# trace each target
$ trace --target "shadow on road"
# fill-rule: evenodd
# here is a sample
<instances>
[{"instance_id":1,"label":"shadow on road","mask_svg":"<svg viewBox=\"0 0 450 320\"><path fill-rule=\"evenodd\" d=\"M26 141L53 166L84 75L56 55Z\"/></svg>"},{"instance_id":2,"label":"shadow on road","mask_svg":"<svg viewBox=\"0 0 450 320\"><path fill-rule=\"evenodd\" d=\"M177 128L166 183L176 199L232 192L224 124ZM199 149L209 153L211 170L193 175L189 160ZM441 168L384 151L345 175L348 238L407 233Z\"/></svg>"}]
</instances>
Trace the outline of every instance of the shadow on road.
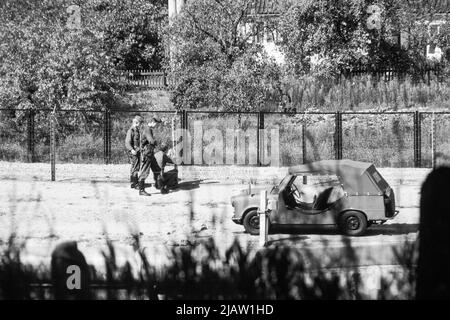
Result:
<instances>
[{"instance_id":1,"label":"shadow on road","mask_svg":"<svg viewBox=\"0 0 450 320\"><path fill-rule=\"evenodd\" d=\"M364 236L387 235L403 235L405 234L418 232L419 228L419 224L415 223L411 224L401 223L393 223L395 224L390 224L378 226L369 227L364 235Z\"/></svg>"},{"instance_id":2,"label":"shadow on road","mask_svg":"<svg viewBox=\"0 0 450 320\"><path fill-rule=\"evenodd\" d=\"M270 245L285 242L290 242L305 241L309 239L309 237L308 236L298 235L292 235L294 236L281 238L270 240L268 241L268 245Z\"/></svg>"},{"instance_id":3,"label":"shadow on road","mask_svg":"<svg viewBox=\"0 0 450 320\"><path fill-rule=\"evenodd\" d=\"M302 235L338 235L342 233L336 227L332 226L308 226L272 226L271 229L270 234L279 234ZM393 223L395 224L382 225L369 227L366 231L362 237L366 237L382 235L406 235L406 234L418 232L419 224L407 224ZM291 236L290 238L280 239L278 240L294 240Z\"/></svg>"}]
</instances>

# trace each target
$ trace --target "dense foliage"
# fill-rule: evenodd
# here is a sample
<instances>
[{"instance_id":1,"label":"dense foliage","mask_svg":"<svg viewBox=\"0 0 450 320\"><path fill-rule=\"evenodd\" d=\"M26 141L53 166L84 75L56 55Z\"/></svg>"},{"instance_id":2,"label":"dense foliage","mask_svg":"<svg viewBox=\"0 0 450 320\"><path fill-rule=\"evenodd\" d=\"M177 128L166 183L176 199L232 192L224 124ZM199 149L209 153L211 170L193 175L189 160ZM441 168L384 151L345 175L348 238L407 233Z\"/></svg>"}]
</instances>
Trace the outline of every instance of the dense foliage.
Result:
<instances>
[{"instance_id":1,"label":"dense foliage","mask_svg":"<svg viewBox=\"0 0 450 320\"><path fill-rule=\"evenodd\" d=\"M274 60L267 55L262 46L251 40L259 31L258 27L262 17L249 14L252 0L240 0L236 1L226 0L220 1L194 0L186 3L182 12L173 19L166 33L171 52L170 57L170 67L172 75L176 80L173 97L173 102L177 108L202 108L207 107L219 110L247 110L261 108L269 101L276 100L278 96L281 70Z\"/></svg>"},{"instance_id":2,"label":"dense foliage","mask_svg":"<svg viewBox=\"0 0 450 320\"><path fill-rule=\"evenodd\" d=\"M125 91L126 87L121 83L122 77L119 70L124 68L137 69L144 68L159 69L163 55L160 28L167 21L165 1L141 0L80 0L76 1L62 0L5 0L0 2L0 108L12 109L59 110L73 109L90 110L116 109L124 107L136 107ZM103 128L102 113L76 112L59 112L57 116L57 144L70 147L68 154L81 151L96 156L102 152L102 143L98 138ZM21 159L25 155L21 150L26 144L26 130L27 112L0 112L0 139L5 142L0 150L6 158L20 154ZM48 156L49 134L50 121L49 113L35 112L35 140L44 145L37 146L38 160L44 161ZM61 153L65 153L64 148L60 148Z\"/></svg>"},{"instance_id":3,"label":"dense foliage","mask_svg":"<svg viewBox=\"0 0 450 320\"><path fill-rule=\"evenodd\" d=\"M448 59L449 42L447 25L441 25L439 32L433 32L433 21L442 19L433 8L426 7L426 2L421 6L419 2L412 6L409 1L397 0L349 0L327 1L301 0L297 1L285 1L279 23L279 29L282 36L282 47L288 59L290 67L298 74L312 73L327 77L332 77L347 71L351 71L359 68L370 69L378 69L390 66L413 73L422 70L428 63L425 53L427 45L434 44L443 49L445 55Z\"/></svg>"},{"instance_id":4,"label":"dense foliage","mask_svg":"<svg viewBox=\"0 0 450 320\"><path fill-rule=\"evenodd\" d=\"M162 34L161 30L163 25L167 24L167 0L97 0L92 2L91 6L98 20L100 27L104 33L103 42L105 48L111 56L117 68L129 70L138 69L160 69L164 54L162 42Z\"/></svg>"},{"instance_id":5,"label":"dense foliage","mask_svg":"<svg viewBox=\"0 0 450 320\"><path fill-rule=\"evenodd\" d=\"M111 91L110 83L113 78L113 66L109 58L101 47L99 29L87 27L87 17L83 15L83 22L80 28L70 29L66 23L67 16L65 3L51 0L47 0L40 3L29 1L7 1L3 4L0 17L1 21L2 31L0 35L2 44L0 74L0 102L3 107L33 108L63 108L71 106L92 107L98 106Z\"/></svg>"},{"instance_id":6,"label":"dense foliage","mask_svg":"<svg viewBox=\"0 0 450 320\"><path fill-rule=\"evenodd\" d=\"M100 109L118 107L124 95L118 82L120 78L117 69L160 69L165 61L172 78L172 101L176 108L206 108L210 110L263 110L284 105L283 97L292 85L312 75L320 80L337 76L359 69L378 69L391 66L424 81L424 69L434 62L425 57L426 48L441 48L444 63L450 59L449 23L436 25L436 21L448 19L448 15L438 15L436 7L429 5L440 1L362 0L315 1L311 0L280 0L279 19L255 14L253 0L187 1L181 13L169 23L167 16L167 2L163 0L95 0L59 1L5 0L0 3L0 104L1 108L38 109ZM255 40L265 28L279 31L277 39L286 57L286 65L280 65L267 53L263 45ZM80 7L79 18L71 7L74 3ZM163 44L163 28L167 39ZM375 3L379 9L372 9Z\"/></svg>"},{"instance_id":7,"label":"dense foliage","mask_svg":"<svg viewBox=\"0 0 450 320\"><path fill-rule=\"evenodd\" d=\"M98 109L112 106L118 93L117 83L119 78L116 70L122 68L158 68L162 55L157 22L163 23L165 12L162 1L118 1L88 0L74 2L79 6L74 9L72 1L46 0L42 1L20 0L7 0L2 2L0 13L0 105L5 108L49 108L63 109L67 108Z\"/></svg>"}]
</instances>

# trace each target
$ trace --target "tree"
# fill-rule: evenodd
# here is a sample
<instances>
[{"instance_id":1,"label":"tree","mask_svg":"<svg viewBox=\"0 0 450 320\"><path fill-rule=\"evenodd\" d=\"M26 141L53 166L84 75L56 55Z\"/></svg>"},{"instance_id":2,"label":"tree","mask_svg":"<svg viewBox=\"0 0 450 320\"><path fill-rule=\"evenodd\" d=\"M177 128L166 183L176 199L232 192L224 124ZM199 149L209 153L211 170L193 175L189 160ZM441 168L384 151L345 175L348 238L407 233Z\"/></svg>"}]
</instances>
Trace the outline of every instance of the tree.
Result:
<instances>
[{"instance_id":1,"label":"tree","mask_svg":"<svg viewBox=\"0 0 450 320\"><path fill-rule=\"evenodd\" d=\"M97 110L112 109L123 105L124 89L120 81L120 74L117 69L124 68L159 68L161 59L160 40L156 22L164 12L162 1L128 0L109 2L101 0L1 0L0 5L0 107L12 109L53 109L57 111L66 109ZM92 141L86 138L86 132L100 138L103 127L102 112L66 112L58 113L58 139L76 132L84 135L83 142L89 145ZM17 135L21 137L20 145L24 145L24 118L26 112L0 112L1 127L9 129L0 131L1 139L11 138L14 142ZM36 141L48 144L49 138L48 132L49 126L48 113L38 111L35 116L36 130Z\"/></svg>"},{"instance_id":2,"label":"tree","mask_svg":"<svg viewBox=\"0 0 450 320\"><path fill-rule=\"evenodd\" d=\"M31 0L6 0L1 3L0 18L0 103L1 108L18 109L49 109L58 111L66 109L101 110L114 107L118 102L121 95L121 88L113 60L103 43L103 33L96 16L85 2L79 2L79 8L69 8L72 3L68 1L54 0L35 1ZM93 132L98 135L102 128L102 113L75 112L77 113L58 113L58 140L75 132ZM2 122L8 123L10 130L2 132L2 136L22 136L25 112L13 112L9 116L4 111L0 115ZM36 140L48 145L49 141L49 121L47 113L37 112L35 117L36 129Z\"/></svg>"},{"instance_id":3,"label":"tree","mask_svg":"<svg viewBox=\"0 0 450 320\"><path fill-rule=\"evenodd\" d=\"M53 0L47 0L39 2L28 0L6 0L2 5L0 16L0 24L1 28L0 39L2 46L0 53L0 103L3 107L20 108L49 108L54 109L74 108L97 109L107 107L116 93L116 81L117 77L112 59L102 45L102 34L95 22L95 16L88 13L82 15L82 23L72 28L67 24L68 16L67 10L69 2Z\"/></svg>"},{"instance_id":4,"label":"tree","mask_svg":"<svg viewBox=\"0 0 450 320\"><path fill-rule=\"evenodd\" d=\"M365 55L364 51L367 47L369 39L368 34L364 32L364 27L360 21L364 14L365 6L364 1L356 0L322 1L304 0L298 1L289 1L285 3L279 23L279 29L283 40L281 44L287 59L297 73L308 73L314 68L314 64L320 66L319 70L335 73L340 69L349 67L349 63L354 61L358 62L364 59Z\"/></svg>"},{"instance_id":5,"label":"tree","mask_svg":"<svg viewBox=\"0 0 450 320\"><path fill-rule=\"evenodd\" d=\"M441 63L448 66L450 59L450 33L448 9L450 9L448 2L444 6L444 2L435 1L419 2L416 0L408 0L402 3L401 8L397 13L400 23L400 27L404 35L405 44L402 48L407 58L407 66L409 71L417 76L419 75L424 76L423 71L426 67L437 63L438 61L432 59L428 59L426 55L426 49L428 45L438 47L442 50L443 54ZM440 25L439 21L447 21ZM442 14L446 10L447 14Z\"/></svg>"},{"instance_id":6,"label":"tree","mask_svg":"<svg viewBox=\"0 0 450 320\"><path fill-rule=\"evenodd\" d=\"M280 70L276 63L267 56L261 46L253 41L253 37L262 31L262 17L252 13L253 0L218 0L214 1L206 0L193 0L186 3L181 13L172 21L166 32L167 46L171 48L170 61L167 66L176 82L172 99L177 108L215 108L221 110L254 110L262 106L270 99L276 99L276 93L279 89Z\"/></svg>"},{"instance_id":7,"label":"tree","mask_svg":"<svg viewBox=\"0 0 450 320\"><path fill-rule=\"evenodd\" d=\"M104 34L103 41L106 49L111 55L114 63L118 69L160 69L162 66L162 61L164 57L164 48L162 44L162 27L168 23L167 18L167 0L100 0L92 2L91 8L99 19L98 23Z\"/></svg>"},{"instance_id":8,"label":"tree","mask_svg":"<svg viewBox=\"0 0 450 320\"><path fill-rule=\"evenodd\" d=\"M426 11L419 5L412 6L408 1L396 0L340 0L336 1L326 0L301 0L285 2L279 22L279 28L283 39L282 46L289 62L297 74L307 73L312 71L319 75L332 76L361 67L376 69L388 65L394 66L398 69L405 70L416 68L426 62L424 51L426 44L432 41L429 34L430 17L422 12L432 12L432 9ZM407 37L409 42L407 46L401 46L398 36ZM441 40L438 45L447 46Z\"/></svg>"},{"instance_id":9,"label":"tree","mask_svg":"<svg viewBox=\"0 0 450 320\"><path fill-rule=\"evenodd\" d=\"M62 109L66 108L99 109L113 106L120 93L119 79L117 69L128 68L160 68L163 54L159 29L165 18L165 7L162 0L153 1L147 0L82 0L74 1L78 8L72 9L73 2L68 0L46 0L42 1L24 0L6 0L1 3L0 22L0 41L1 45L0 58L0 103L3 107L20 108L51 108Z\"/></svg>"}]
</instances>

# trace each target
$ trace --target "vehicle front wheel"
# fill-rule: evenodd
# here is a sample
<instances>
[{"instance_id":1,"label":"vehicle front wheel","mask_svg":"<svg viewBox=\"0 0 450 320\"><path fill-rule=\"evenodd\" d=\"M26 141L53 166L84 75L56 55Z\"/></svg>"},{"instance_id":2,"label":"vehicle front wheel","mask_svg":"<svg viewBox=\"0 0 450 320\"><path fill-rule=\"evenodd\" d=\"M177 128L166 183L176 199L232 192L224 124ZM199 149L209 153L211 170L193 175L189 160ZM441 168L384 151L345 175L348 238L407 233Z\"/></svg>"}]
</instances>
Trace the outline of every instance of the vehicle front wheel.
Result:
<instances>
[{"instance_id":1,"label":"vehicle front wheel","mask_svg":"<svg viewBox=\"0 0 450 320\"><path fill-rule=\"evenodd\" d=\"M363 234L367 228L368 223L366 218L364 214L360 212L356 211L348 211L343 213L340 217L339 222L339 227L343 233L349 236L359 236Z\"/></svg>"},{"instance_id":2,"label":"vehicle front wheel","mask_svg":"<svg viewBox=\"0 0 450 320\"><path fill-rule=\"evenodd\" d=\"M253 209L246 214L243 220L243 224L246 231L248 233L252 235L259 235L260 225L260 218L258 213L256 209ZM270 229L270 224L269 227Z\"/></svg>"}]
</instances>

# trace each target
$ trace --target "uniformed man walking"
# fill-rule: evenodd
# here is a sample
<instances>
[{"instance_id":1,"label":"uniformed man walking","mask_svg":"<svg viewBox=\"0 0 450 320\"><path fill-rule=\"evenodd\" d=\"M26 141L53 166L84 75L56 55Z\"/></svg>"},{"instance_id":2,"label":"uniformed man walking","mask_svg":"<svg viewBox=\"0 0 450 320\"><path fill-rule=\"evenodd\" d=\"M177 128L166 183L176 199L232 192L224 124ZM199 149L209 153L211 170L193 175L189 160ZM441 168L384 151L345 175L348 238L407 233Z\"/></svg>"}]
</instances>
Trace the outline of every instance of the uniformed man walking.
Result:
<instances>
[{"instance_id":1,"label":"uniformed man walking","mask_svg":"<svg viewBox=\"0 0 450 320\"><path fill-rule=\"evenodd\" d=\"M141 151L141 161L140 168L138 176L138 181L139 195L150 196L150 194L145 191L145 180L148 176L150 172L151 167L154 166L156 161L154 155L155 148L157 144L153 131L156 130L159 125L162 121L154 115L148 125L144 127L141 137L140 145Z\"/></svg>"},{"instance_id":2,"label":"uniformed man walking","mask_svg":"<svg viewBox=\"0 0 450 320\"><path fill-rule=\"evenodd\" d=\"M140 168L141 161L140 160L141 152L140 147L141 139L140 132L140 128L143 122L143 118L137 114L133 119L132 125L127 132L126 136L125 143L131 166L130 175L130 180L131 188L138 188L138 176Z\"/></svg>"}]
</instances>

